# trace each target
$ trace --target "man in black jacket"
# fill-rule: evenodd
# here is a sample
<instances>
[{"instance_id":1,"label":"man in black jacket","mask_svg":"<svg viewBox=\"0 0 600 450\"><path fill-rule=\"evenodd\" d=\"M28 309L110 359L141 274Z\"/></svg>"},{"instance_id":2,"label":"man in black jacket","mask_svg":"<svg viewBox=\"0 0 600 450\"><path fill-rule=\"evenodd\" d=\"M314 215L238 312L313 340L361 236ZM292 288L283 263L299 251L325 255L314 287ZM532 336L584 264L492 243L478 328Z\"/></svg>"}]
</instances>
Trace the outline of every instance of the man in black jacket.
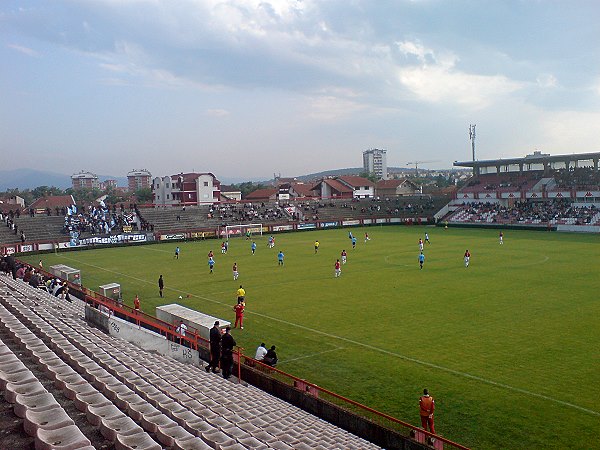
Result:
<instances>
[{"instance_id":1,"label":"man in black jacket","mask_svg":"<svg viewBox=\"0 0 600 450\"><path fill-rule=\"evenodd\" d=\"M11 254L7 254L5 258L5 261L10 272L14 280L16 280L16 274L17 270L16 263L14 256Z\"/></svg>"},{"instance_id":2,"label":"man in black jacket","mask_svg":"<svg viewBox=\"0 0 600 450\"><path fill-rule=\"evenodd\" d=\"M273 367L277 364L278 358L275 350L276 346L274 345L273 344L267 352L263 359L263 362L268 365Z\"/></svg>"},{"instance_id":3,"label":"man in black jacket","mask_svg":"<svg viewBox=\"0 0 600 450\"><path fill-rule=\"evenodd\" d=\"M230 378L233 367L233 350L236 345L236 342L233 337L230 333L230 328L231 327L227 326L221 340L221 364L222 374L225 379Z\"/></svg>"},{"instance_id":4,"label":"man in black jacket","mask_svg":"<svg viewBox=\"0 0 600 450\"><path fill-rule=\"evenodd\" d=\"M214 325L210 330L210 360L209 364L205 368L208 373L212 367L213 373L217 373L219 365L219 360L221 353L221 331L219 327L219 321L215 321Z\"/></svg>"}]
</instances>

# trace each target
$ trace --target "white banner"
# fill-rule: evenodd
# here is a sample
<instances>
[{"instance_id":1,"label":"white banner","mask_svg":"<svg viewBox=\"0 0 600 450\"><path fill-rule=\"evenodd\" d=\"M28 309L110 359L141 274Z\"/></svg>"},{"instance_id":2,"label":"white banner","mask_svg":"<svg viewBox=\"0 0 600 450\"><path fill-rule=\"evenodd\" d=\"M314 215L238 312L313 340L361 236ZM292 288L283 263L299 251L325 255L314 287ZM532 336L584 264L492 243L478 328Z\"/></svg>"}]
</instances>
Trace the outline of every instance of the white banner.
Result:
<instances>
[{"instance_id":1,"label":"white banner","mask_svg":"<svg viewBox=\"0 0 600 450\"><path fill-rule=\"evenodd\" d=\"M336 221L331 221L327 222L322 222L320 225L321 228L334 227L338 226L338 222Z\"/></svg>"},{"instance_id":2,"label":"white banner","mask_svg":"<svg viewBox=\"0 0 600 450\"><path fill-rule=\"evenodd\" d=\"M579 198L589 198L600 197L600 191L577 191L576 193L576 197Z\"/></svg>"},{"instance_id":3,"label":"white banner","mask_svg":"<svg viewBox=\"0 0 600 450\"><path fill-rule=\"evenodd\" d=\"M286 231L293 230L293 225L278 225L272 227L272 231L275 232Z\"/></svg>"},{"instance_id":4,"label":"white banner","mask_svg":"<svg viewBox=\"0 0 600 450\"><path fill-rule=\"evenodd\" d=\"M569 198L571 197L571 193L568 191L552 191L548 192L548 197L551 198Z\"/></svg>"},{"instance_id":5,"label":"white banner","mask_svg":"<svg viewBox=\"0 0 600 450\"><path fill-rule=\"evenodd\" d=\"M181 233L177 233L179 234L170 234L162 235L160 236L160 240L180 240L185 239L185 234Z\"/></svg>"},{"instance_id":6,"label":"white banner","mask_svg":"<svg viewBox=\"0 0 600 450\"><path fill-rule=\"evenodd\" d=\"M80 239L77 246L82 246L102 244L115 244L125 242L146 242L146 234L119 234L121 235L101 236L97 236L88 238Z\"/></svg>"}]
</instances>

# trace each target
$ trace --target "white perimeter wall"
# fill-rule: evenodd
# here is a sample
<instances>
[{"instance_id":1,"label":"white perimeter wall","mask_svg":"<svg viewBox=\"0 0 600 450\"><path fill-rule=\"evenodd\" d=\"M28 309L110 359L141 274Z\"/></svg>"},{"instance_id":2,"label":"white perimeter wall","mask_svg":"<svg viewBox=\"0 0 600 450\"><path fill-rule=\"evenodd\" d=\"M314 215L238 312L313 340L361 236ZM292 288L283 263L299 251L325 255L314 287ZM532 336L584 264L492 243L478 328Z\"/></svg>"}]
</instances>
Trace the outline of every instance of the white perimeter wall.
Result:
<instances>
[{"instance_id":1,"label":"white perimeter wall","mask_svg":"<svg viewBox=\"0 0 600 450\"><path fill-rule=\"evenodd\" d=\"M165 337L140 327L135 324L102 312L86 304L85 316L87 320L93 323L111 335L125 340L134 344L145 350L154 351L160 354L171 357L181 362L191 364L198 366L200 362L198 351L186 347L171 341L168 341Z\"/></svg>"}]
</instances>

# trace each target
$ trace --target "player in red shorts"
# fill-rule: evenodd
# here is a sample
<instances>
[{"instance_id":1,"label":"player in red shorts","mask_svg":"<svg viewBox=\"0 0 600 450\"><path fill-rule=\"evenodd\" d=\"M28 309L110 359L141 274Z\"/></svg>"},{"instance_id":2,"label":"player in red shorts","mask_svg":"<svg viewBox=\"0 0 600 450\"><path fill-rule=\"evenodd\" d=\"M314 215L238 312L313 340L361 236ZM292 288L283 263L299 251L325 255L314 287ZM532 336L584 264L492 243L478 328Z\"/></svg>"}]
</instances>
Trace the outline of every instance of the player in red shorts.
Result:
<instances>
[{"instance_id":1,"label":"player in red shorts","mask_svg":"<svg viewBox=\"0 0 600 450\"><path fill-rule=\"evenodd\" d=\"M430 396L427 389L424 389L423 393L424 395L420 397L419 403L420 409L420 413L422 428L427 430L429 426L429 431L435 435L434 418L435 403L433 397Z\"/></svg>"},{"instance_id":2,"label":"player in red shorts","mask_svg":"<svg viewBox=\"0 0 600 450\"><path fill-rule=\"evenodd\" d=\"M245 307L245 302L242 301L233 307L236 316L234 328L238 328L237 327L239 321L240 329L243 329L243 318Z\"/></svg>"}]
</instances>

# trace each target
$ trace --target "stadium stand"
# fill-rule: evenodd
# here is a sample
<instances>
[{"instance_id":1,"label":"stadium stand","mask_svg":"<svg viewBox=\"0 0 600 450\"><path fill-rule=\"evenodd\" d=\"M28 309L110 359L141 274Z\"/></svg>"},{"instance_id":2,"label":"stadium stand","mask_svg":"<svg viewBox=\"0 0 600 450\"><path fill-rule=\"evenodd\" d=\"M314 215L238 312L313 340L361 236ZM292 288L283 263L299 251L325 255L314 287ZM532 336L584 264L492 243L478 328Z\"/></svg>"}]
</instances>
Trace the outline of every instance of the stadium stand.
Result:
<instances>
[{"instance_id":1,"label":"stadium stand","mask_svg":"<svg viewBox=\"0 0 600 450\"><path fill-rule=\"evenodd\" d=\"M223 203L211 205L189 206L185 208L167 207L156 208L145 206L129 205L129 208L108 206L103 216L94 215L89 206L78 207L76 214L68 214L67 208L57 211L66 215L27 214L5 216L0 231L0 242L4 244L13 244L21 242L21 230L26 237L26 243L37 242L64 242L70 239L82 239L94 236L103 236L123 234L125 225L131 225L128 231L145 233L170 234L185 232L211 232L214 236L218 230L228 225L245 224L252 222L267 225L284 225L313 221L365 220L379 218L421 219L431 217L449 200L443 196L434 197L424 196L378 199L344 200L340 199L320 200L311 199L293 200L281 205L275 202L265 203ZM11 228L13 221L17 231Z\"/></svg>"},{"instance_id":2,"label":"stadium stand","mask_svg":"<svg viewBox=\"0 0 600 450\"><path fill-rule=\"evenodd\" d=\"M0 225L0 242L5 243L15 243L20 242L20 236L13 231L4 221Z\"/></svg>"},{"instance_id":3,"label":"stadium stand","mask_svg":"<svg viewBox=\"0 0 600 450\"><path fill-rule=\"evenodd\" d=\"M3 362L0 372L0 386L27 434L35 439L36 448L95 448L109 443L117 448L157 449L161 448L234 450L247 448L300 449L373 449L378 447L250 385L233 383L172 359L142 350L132 344L108 335L84 322L84 303L78 300L68 303L16 280L0 276L0 356ZM56 392L62 392L63 409L48 396L44 384ZM15 356L17 348L24 356Z\"/></svg>"},{"instance_id":4,"label":"stadium stand","mask_svg":"<svg viewBox=\"0 0 600 450\"><path fill-rule=\"evenodd\" d=\"M599 168L600 153L571 154L567 155L547 155L537 151L522 158L512 158L455 162L454 166L473 168L474 176L457 192L454 200L448 203L435 217L441 221L456 224L468 224L535 227L553 229L561 231L575 231L598 232L600 224L600 174Z\"/></svg>"},{"instance_id":5,"label":"stadium stand","mask_svg":"<svg viewBox=\"0 0 600 450\"><path fill-rule=\"evenodd\" d=\"M208 216L209 207L206 204L205 206L189 207L184 211L179 208L155 208L139 207L140 216L144 218L148 223L152 224L156 232L164 232L178 230L192 230L204 227Z\"/></svg>"},{"instance_id":6,"label":"stadium stand","mask_svg":"<svg viewBox=\"0 0 600 450\"><path fill-rule=\"evenodd\" d=\"M600 185L600 173L596 170L590 167L576 167L578 168L563 169L557 170L554 174L554 179L557 188L593 189L596 190Z\"/></svg>"},{"instance_id":7,"label":"stadium stand","mask_svg":"<svg viewBox=\"0 0 600 450\"><path fill-rule=\"evenodd\" d=\"M560 224L573 225L600 225L600 210L593 205L589 206L573 206L569 200L563 199L556 199L548 202L515 202L513 206L507 207L495 203L481 202L464 203L461 207L448 216L447 221L454 223L485 223L489 224L552 225Z\"/></svg>"},{"instance_id":8,"label":"stadium stand","mask_svg":"<svg viewBox=\"0 0 600 450\"><path fill-rule=\"evenodd\" d=\"M26 235L28 240L38 240L42 241L47 240L54 240L58 237L64 236L63 232L64 224L64 217L56 216L47 216L39 215L32 217L22 215L20 218L16 218L15 222Z\"/></svg>"},{"instance_id":9,"label":"stadium stand","mask_svg":"<svg viewBox=\"0 0 600 450\"><path fill-rule=\"evenodd\" d=\"M425 196L406 197L391 199L333 200L318 200L291 202L285 206L295 206L299 211L300 219L304 221L319 220L362 219L384 217L400 217L405 218L430 217L442 207L448 200L443 197L438 198Z\"/></svg>"},{"instance_id":10,"label":"stadium stand","mask_svg":"<svg viewBox=\"0 0 600 450\"><path fill-rule=\"evenodd\" d=\"M519 191L528 189L535 185L542 177L542 171L532 171L521 174L512 172L497 174L486 174L475 177L468 181L465 187L460 190L460 193L472 193L495 192Z\"/></svg>"}]
</instances>

